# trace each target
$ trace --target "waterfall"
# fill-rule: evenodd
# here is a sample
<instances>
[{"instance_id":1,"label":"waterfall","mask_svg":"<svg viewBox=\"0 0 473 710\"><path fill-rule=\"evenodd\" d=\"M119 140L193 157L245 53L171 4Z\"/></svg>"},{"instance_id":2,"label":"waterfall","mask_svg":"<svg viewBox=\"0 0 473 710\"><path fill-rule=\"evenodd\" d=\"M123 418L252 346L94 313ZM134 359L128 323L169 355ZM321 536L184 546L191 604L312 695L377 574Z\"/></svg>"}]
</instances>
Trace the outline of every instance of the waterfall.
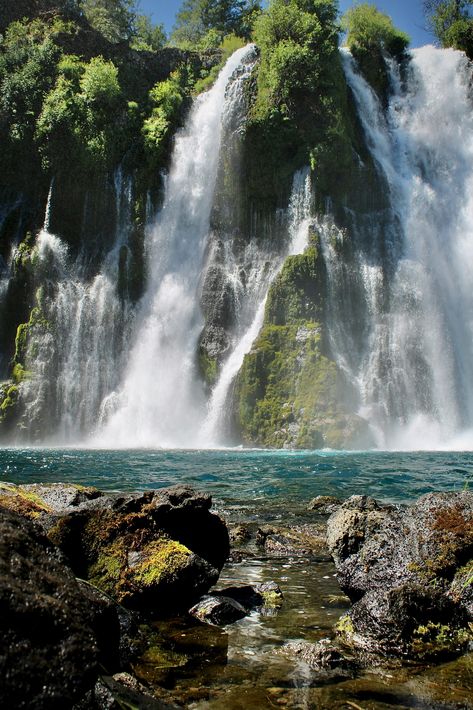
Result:
<instances>
[{"instance_id":1,"label":"waterfall","mask_svg":"<svg viewBox=\"0 0 473 710\"><path fill-rule=\"evenodd\" d=\"M285 252L273 258L268 268L259 270L260 276L259 288L254 291L253 296L245 306L251 308L252 315L250 325L246 328L246 319L242 318L240 324L240 332L236 338L234 347L224 363L217 382L212 391L208 406L208 412L200 436L203 446L220 446L225 442L225 413L231 386L243 363L244 357L250 350L263 324L265 308L269 287L280 270L286 257L292 255L302 253L307 245L311 210L312 195L309 169L297 171L294 177L288 212L288 226L289 240Z\"/></svg>"},{"instance_id":2,"label":"waterfall","mask_svg":"<svg viewBox=\"0 0 473 710\"><path fill-rule=\"evenodd\" d=\"M361 414L372 423L380 446L391 448L435 449L449 444L472 447L472 437L467 433L473 426L473 294L470 281L473 270L473 117L470 91L472 70L463 53L427 47L413 51L404 83L391 66L392 96L386 113L349 54L344 54L345 75L354 95L369 150L388 189L390 205L390 229L375 224L380 215L373 215L370 228L375 238L367 247L354 223L352 244L355 276L351 275L351 300L363 304L363 318L357 322L358 335L350 323L351 311L334 302L348 287L340 281L347 275L326 239L323 245L330 283L331 343L337 360L358 387ZM375 239L384 249L384 260L375 257ZM354 355L350 350L363 330L362 342ZM463 443L452 441L457 432L464 432ZM345 330L345 342L339 334Z\"/></svg>"},{"instance_id":3,"label":"waterfall","mask_svg":"<svg viewBox=\"0 0 473 710\"><path fill-rule=\"evenodd\" d=\"M107 256L100 273L90 280L82 276L84 268L82 254L72 261L67 246L60 238L50 232L50 219L52 187L49 194L43 227L38 235L34 252L35 272L45 276L36 298L47 327L33 327L29 333L25 364L30 374L20 385L22 400L25 412L22 418L22 428L31 440L47 441L56 444L79 443L96 427L98 411L103 398L116 387L121 370L121 361L128 340L132 306L121 301L117 293L120 248L124 245L129 228L131 204L130 184L123 184L119 177L115 183L118 221L114 246Z\"/></svg>"},{"instance_id":4,"label":"waterfall","mask_svg":"<svg viewBox=\"0 0 473 710\"><path fill-rule=\"evenodd\" d=\"M223 124L231 120L240 103L244 82L251 72L254 60L254 46L236 51L224 67L212 89L197 99L184 129L176 136L171 168L167 181L164 202L147 245L149 280L137 319L136 329L132 338L133 346L122 385L102 405L102 426L95 440L97 444L108 446L143 446L188 447L198 445L201 422L205 411L205 397L202 384L196 369L197 342L204 322L199 307L198 293L210 223L210 216L216 180Z\"/></svg>"}]
</instances>

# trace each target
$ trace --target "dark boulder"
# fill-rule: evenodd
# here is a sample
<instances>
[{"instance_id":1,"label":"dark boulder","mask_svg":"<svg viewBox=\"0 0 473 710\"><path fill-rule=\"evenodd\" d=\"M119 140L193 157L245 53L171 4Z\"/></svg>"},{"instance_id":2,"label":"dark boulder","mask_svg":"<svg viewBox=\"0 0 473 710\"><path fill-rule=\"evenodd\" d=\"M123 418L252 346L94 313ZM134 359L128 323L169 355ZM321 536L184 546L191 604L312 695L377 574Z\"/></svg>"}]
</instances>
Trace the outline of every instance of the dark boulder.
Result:
<instances>
[{"instance_id":1,"label":"dark boulder","mask_svg":"<svg viewBox=\"0 0 473 710\"><path fill-rule=\"evenodd\" d=\"M412 656L418 659L434 658L458 654L467 649L473 641L470 625L472 621L471 574L473 555L473 494L466 491L459 493L428 494L409 507L384 506L369 497L355 496L349 499L330 517L327 527L327 541L336 566L340 585L353 603L352 609L339 621L338 629L345 642L368 654L395 656Z\"/></svg>"},{"instance_id":2,"label":"dark boulder","mask_svg":"<svg viewBox=\"0 0 473 710\"><path fill-rule=\"evenodd\" d=\"M72 572L64 565L62 554L28 521L18 514L0 507L0 675L2 679L0 686L0 705L5 708L31 708L49 710L69 708L95 684L99 655L93 628L93 611L80 589Z\"/></svg>"}]
</instances>

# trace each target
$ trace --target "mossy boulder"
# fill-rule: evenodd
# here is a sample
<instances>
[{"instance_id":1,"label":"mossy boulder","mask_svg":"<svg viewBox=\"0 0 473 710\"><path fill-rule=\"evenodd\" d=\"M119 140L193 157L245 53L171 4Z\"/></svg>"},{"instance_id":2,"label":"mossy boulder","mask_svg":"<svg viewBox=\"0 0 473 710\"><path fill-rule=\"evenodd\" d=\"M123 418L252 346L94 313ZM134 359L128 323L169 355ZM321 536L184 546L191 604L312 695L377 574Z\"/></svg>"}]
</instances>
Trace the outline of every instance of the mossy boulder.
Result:
<instances>
[{"instance_id":1,"label":"mossy boulder","mask_svg":"<svg viewBox=\"0 0 473 710\"><path fill-rule=\"evenodd\" d=\"M20 486L3 483L0 492L0 504L36 520L51 540L63 551L76 575L89 581L127 607L164 613L177 609L186 609L216 582L229 551L229 538L225 523L210 511L211 497L199 494L184 485L160 491L149 491L141 494L107 495L96 490L61 484Z\"/></svg>"},{"instance_id":2,"label":"mossy boulder","mask_svg":"<svg viewBox=\"0 0 473 710\"><path fill-rule=\"evenodd\" d=\"M354 604L338 624L337 630L344 643L357 651L367 655L412 657L418 661L457 655L473 647L473 610L471 602L473 551L473 494L466 491L459 493L428 494L409 507L384 506L367 496L352 496L328 519L327 542L335 563L340 586Z\"/></svg>"}]
</instances>

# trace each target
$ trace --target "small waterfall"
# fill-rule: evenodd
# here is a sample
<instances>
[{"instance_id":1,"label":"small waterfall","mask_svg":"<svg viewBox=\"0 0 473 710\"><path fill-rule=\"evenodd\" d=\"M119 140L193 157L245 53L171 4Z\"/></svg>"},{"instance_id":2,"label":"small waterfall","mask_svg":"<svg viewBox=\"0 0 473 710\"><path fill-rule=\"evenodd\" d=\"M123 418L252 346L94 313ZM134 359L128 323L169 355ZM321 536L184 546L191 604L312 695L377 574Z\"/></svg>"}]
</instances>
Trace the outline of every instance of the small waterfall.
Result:
<instances>
[{"instance_id":1,"label":"small waterfall","mask_svg":"<svg viewBox=\"0 0 473 710\"><path fill-rule=\"evenodd\" d=\"M32 440L48 441L56 444L77 443L89 435L97 423L97 415L103 398L116 387L121 372L123 355L128 341L132 307L120 300L117 293L119 254L129 230L130 216L130 187L118 179L116 197L119 216L115 245L107 257L100 273L90 281L81 277L83 269L81 255L74 263L70 259L67 246L55 235L49 232L52 187L49 194L43 228L37 238L35 249L36 271L45 275L45 281L37 296L46 327L36 327L30 331L25 361L26 368L32 375L21 383L21 394L25 409L23 428Z\"/></svg>"},{"instance_id":2,"label":"small waterfall","mask_svg":"<svg viewBox=\"0 0 473 710\"><path fill-rule=\"evenodd\" d=\"M364 317L357 320L357 330L364 331L362 344L355 357L349 351L357 337L350 322L350 311L332 302L347 288L340 281L346 273L325 239L324 253L328 267L332 305L331 339L337 360L357 384L360 397L360 413L370 421L377 432L379 445L396 448L438 448L445 445L456 432L473 428L473 299L471 285L473 261L473 117L470 91L471 69L463 53L426 47L412 52L405 89L391 66L393 93L388 110L384 115L376 96L357 70L354 60L345 52L344 59L346 78L353 92L369 149L388 188L391 206L390 228L371 226L385 254L383 261L374 257L374 246L369 250L353 227L353 257L357 275L352 281L351 299L363 305ZM349 334L345 342L336 334L342 330Z\"/></svg>"},{"instance_id":3,"label":"small waterfall","mask_svg":"<svg viewBox=\"0 0 473 710\"><path fill-rule=\"evenodd\" d=\"M102 408L103 426L96 439L99 445L185 447L197 445L200 425L205 409L205 396L196 369L197 344L203 323L197 296L203 265L218 166L222 126L231 120L241 101L242 87L253 66L254 48L250 46L237 51L228 61L211 90L197 99L185 127L176 137L171 169L167 181L165 200L147 247L149 281L137 320L132 349L122 386L104 401Z\"/></svg>"},{"instance_id":4,"label":"small waterfall","mask_svg":"<svg viewBox=\"0 0 473 710\"><path fill-rule=\"evenodd\" d=\"M240 323L240 335L236 338L234 348L223 365L219 378L213 389L208 405L208 413L199 438L204 446L218 446L224 443L226 417L225 414L230 388L243 363L244 357L249 351L263 324L266 301L270 286L282 267L284 260L287 256L302 253L307 245L311 211L312 195L309 169L297 171L294 178L288 213L289 234L288 247L286 253L273 258L268 268L261 270L259 287L252 300L252 317L249 327L244 328L245 320Z\"/></svg>"}]
</instances>

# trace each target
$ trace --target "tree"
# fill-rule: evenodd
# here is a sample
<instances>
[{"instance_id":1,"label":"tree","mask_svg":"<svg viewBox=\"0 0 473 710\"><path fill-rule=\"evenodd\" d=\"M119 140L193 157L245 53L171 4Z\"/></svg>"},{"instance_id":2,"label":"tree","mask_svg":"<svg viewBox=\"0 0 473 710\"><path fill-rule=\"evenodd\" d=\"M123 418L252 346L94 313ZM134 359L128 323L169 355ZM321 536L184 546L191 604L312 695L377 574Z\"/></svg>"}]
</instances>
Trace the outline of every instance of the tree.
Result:
<instances>
[{"instance_id":1,"label":"tree","mask_svg":"<svg viewBox=\"0 0 473 710\"><path fill-rule=\"evenodd\" d=\"M132 38L135 16L135 4L133 0L80 0L80 6L89 23L107 39L114 44Z\"/></svg>"},{"instance_id":2,"label":"tree","mask_svg":"<svg viewBox=\"0 0 473 710\"><path fill-rule=\"evenodd\" d=\"M249 40L256 17L261 13L261 0L184 0L178 13L172 36L173 43L179 45L187 44L196 45L210 31L217 31L221 38L229 34L234 34Z\"/></svg>"},{"instance_id":3,"label":"tree","mask_svg":"<svg viewBox=\"0 0 473 710\"><path fill-rule=\"evenodd\" d=\"M390 17L377 9L375 5L363 3L349 9L342 18L342 28L347 31L347 43L350 49L359 49L363 50L384 49L393 55L400 54L405 50L411 40L408 35L395 27Z\"/></svg>"},{"instance_id":4,"label":"tree","mask_svg":"<svg viewBox=\"0 0 473 710\"><path fill-rule=\"evenodd\" d=\"M469 57L473 57L473 20L472 16L473 0L424 0L423 4L424 12L429 27L440 43L444 47L452 47L466 51Z\"/></svg>"},{"instance_id":5,"label":"tree","mask_svg":"<svg viewBox=\"0 0 473 710\"><path fill-rule=\"evenodd\" d=\"M167 39L163 24L154 25L149 17L145 15L139 15L135 17L132 45L133 49L155 51L161 49L165 44Z\"/></svg>"},{"instance_id":6,"label":"tree","mask_svg":"<svg viewBox=\"0 0 473 710\"><path fill-rule=\"evenodd\" d=\"M34 132L35 118L40 111L44 95L49 91L55 80L57 70L56 66L61 51L54 41L56 35L67 28L65 24L59 20L50 26L41 20L37 19L31 22L24 20L11 23L5 33L0 54L0 127L6 127L11 139L23 141Z\"/></svg>"}]
</instances>

